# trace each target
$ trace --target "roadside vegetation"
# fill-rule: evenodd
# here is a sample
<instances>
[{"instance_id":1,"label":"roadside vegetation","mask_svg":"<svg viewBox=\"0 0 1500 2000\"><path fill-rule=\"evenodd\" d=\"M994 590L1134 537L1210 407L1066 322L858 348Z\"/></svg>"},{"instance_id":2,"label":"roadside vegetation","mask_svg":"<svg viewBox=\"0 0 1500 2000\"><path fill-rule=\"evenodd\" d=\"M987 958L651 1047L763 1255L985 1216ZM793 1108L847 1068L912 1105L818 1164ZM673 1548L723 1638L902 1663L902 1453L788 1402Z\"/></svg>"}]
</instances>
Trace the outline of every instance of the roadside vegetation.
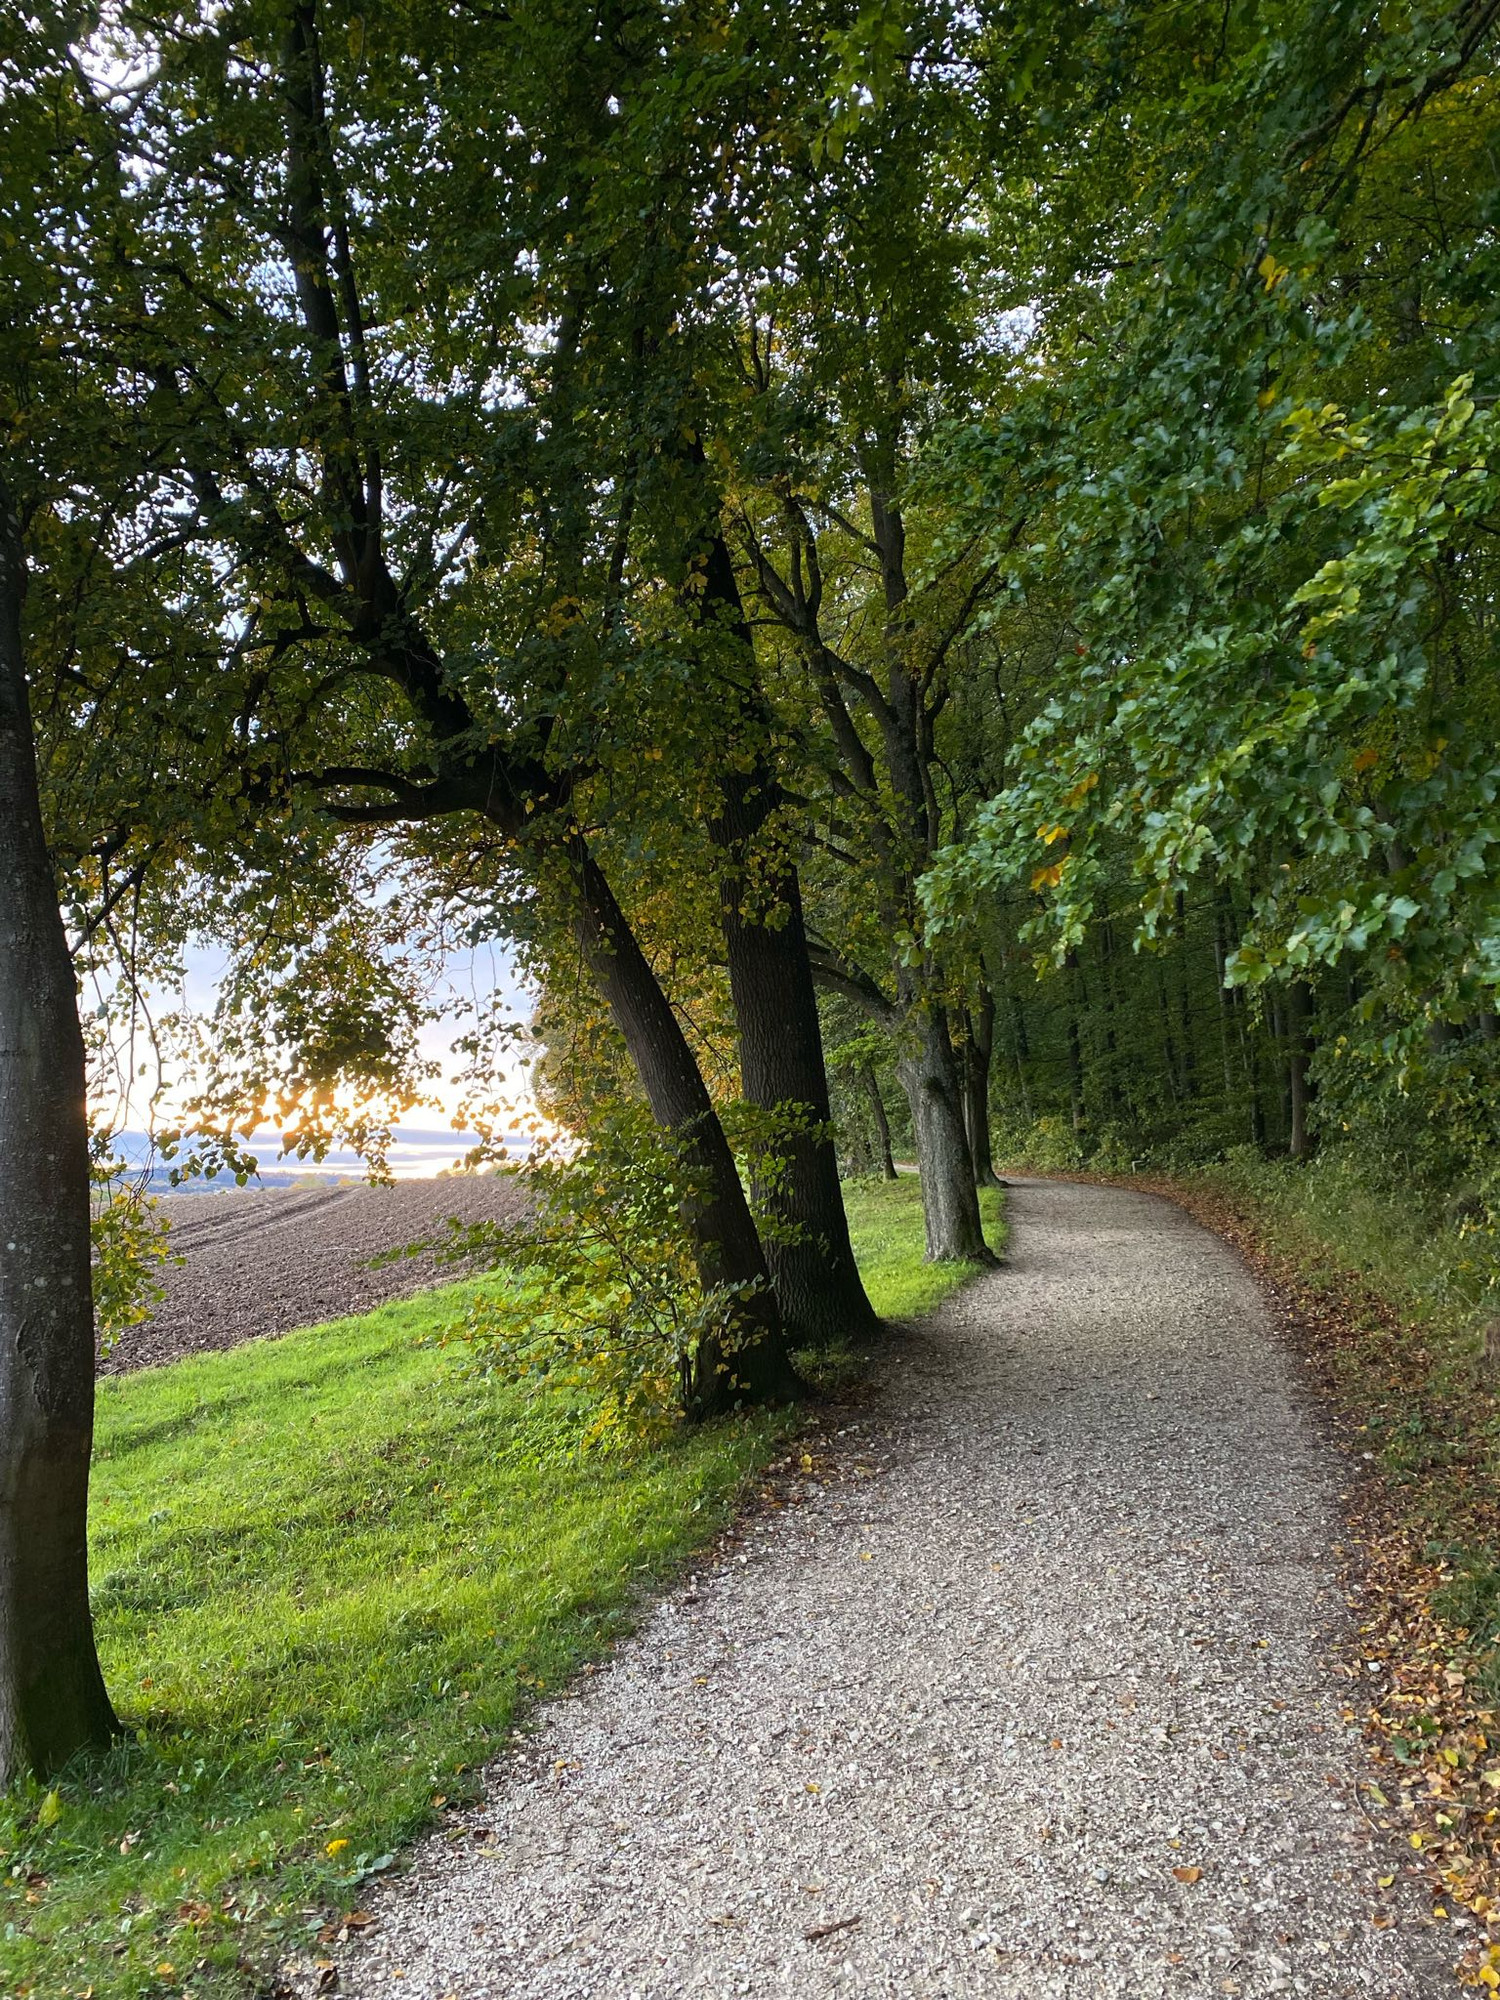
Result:
<instances>
[{"instance_id":1,"label":"roadside vegetation","mask_svg":"<svg viewBox=\"0 0 1500 2000\"><path fill-rule=\"evenodd\" d=\"M1194 1212L1235 1241L1288 1309L1305 1360L1333 1404L1355 1474L1344 1502L1357 1630L1348 1664L1350 1717L1363 1723L1378 1766L1365 1788L1367 1813L1406 1832L1430 1867L1434 1905L1454 1927L1455 1959L1464 1983L1492 1991L1500 1982L1500 1758L1500 1351L1486 1313L1488 1286L1482 1216L1471 1199L1436 1199L1414 1181L1399 1190L1359 1159L1332 1148L1302 1168L1241 1153L1166 1185Z\"/></svg>"},{"instance_id":2,"label":"roadside vegetation","mask_svg":"<svg viewBox=\"0 0 1500 2000\"><path fill-rule=\"evenodd\" d=\"M170 1986L191 1943L146 1962L162 1925L220 1955L287 1916L275 1870L316 1903L464 1776L469 1710L499 1731L517 1691L595 1643L641 1576L724 1508L816 1374L878 1333L877 1298L911 1311L945 1282L914 1267L907 1204L934 1270L981 1262L994 1156L1097 1172L1228 1173L1305 1257L1405 1267L1415 1335L1372 1370L1371 1432L1411 1477L1489 1470L1464 1347L1500 1299L1500 693L1493 610L1500 583L1500 2L825 0L474 9L428 0L351 16L321 0L37 2L0 43L0 1343L0 1787L14 1799L16 1925L69 1935L65 1856L95 1810L52 1780L126 1717L213 1714L158 1787L165 1819L225 1848L231 1908L140 1825L110 1822L119 1962ZM112 1154L127 1076L185 1110L173 1168L249 1174L244 1135L270 1121L304 1159L344 1143L378 1169L398 1121L434 1090L431 1029L465 990L453 1075L479 1166L498 1157L524 1057L531 1103L564 1133L524 1240L494 1236L471 1376L401 1334L344 1409L336 1380L233 1400L228 1360L221 1418L128 1384L104 1395L97 1576L85 1564L96 1339L145 1310L153 1234ZM890 1170L893 1146L916 1161L915 1191L859 1190L855 1222L905 1246L858 1268L839 1171ZM501 948L537 1003L528 1023L451 973L453 949ZM205 944L224 970L206 1022L163 1004ZM515 1594L486 1611L438 1505L449 1487L482 1574ZM514 1509L464 1511L492 1461L517 1481ZM592 1530L559 1474L582 1422ZM1486 1540L1468 1531L1469 1627L1484 1623ZM171 1731L115 1752L124 1799ZM417 1405L455 1395L452 1451ZM423 1624L440 1586L459 1601L451 1637ZM266 1751L262 1705L288 1722L286 1748ZM250 1643L286 1644L269 1684ZM388 1460L359 1428L379 1408Z\"/></svg>"},{"instance_id":3,"label":"roadside vegetation","mask_svg":"<svg viewBox=\"0 0 1500 2000\"><path fill-rule=\"evenodd\" d=\"M0 1990L47 2000L252 1992L283 1954L311 1949L335 1912L349 1912L406 1839L475 1792L476 1773L531 1704L609 1646L651 1587L719 1532L749 1482L806 1420L784 1411L687 1428L639 1444L612 1432L606 1447L581 1448L597 1414L589 1400L553 1384L503 1380L456 1334L486 1281L444 1288L363 1316L101 1382L94 1493L94 1612L103 1665L130 1733L112 1752L10 1795L0 1819L5 1901ZM898 1318L935 1304L970 1268L925 1264L920 1190L910 1179L849 1190L855 1244L876 1309ZM996 1198L989 1197L992 1244L1004 1241Z\"/></svg>"}]
</instances>

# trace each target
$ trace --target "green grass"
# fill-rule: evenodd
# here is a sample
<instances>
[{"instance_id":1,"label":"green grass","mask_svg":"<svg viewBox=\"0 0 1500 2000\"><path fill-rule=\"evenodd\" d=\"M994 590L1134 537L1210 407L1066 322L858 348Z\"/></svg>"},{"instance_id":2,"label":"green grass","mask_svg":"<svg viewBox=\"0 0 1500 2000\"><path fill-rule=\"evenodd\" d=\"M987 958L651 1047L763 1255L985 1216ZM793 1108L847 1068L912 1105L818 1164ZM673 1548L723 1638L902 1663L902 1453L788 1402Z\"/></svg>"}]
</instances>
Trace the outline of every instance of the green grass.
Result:
<instances>
[{"instance_id":1,"label":"green grass","mask_svg":"<svg viewBox=\"0 0 1500 2000\"><path fill-rule=\"evenodd\" d=\"M1470 1345L1492 1272L1493 1245L1444 1213L1444 1204L1436 1198L1418 1199L1410 1188L1397 1193L1371 1184L1352 1151L1329 1146L1304 1164L1261 1158L1248 1148L1238 1149L1219 1164L1199 1169L1192 1175L1252 1207L1271 1240L1312 1277L1335 1281L1352 1273L1396 1307L1439 1329L1459 1346Z\"/></svg>"},{"instance_id":2,"label":"green grass","mask_svg":"<svg viewBox=\"0 0 1500 2000\"><path fill-rule=\"evenodd\" d=\"M846 1206L858 1259L871 1301L882 1318L909 1319L933 1308L950 1292L967 1267L924 1263L925 1237L918 1185L914 1176L905 1176L893 1182L862 1180L845 1187ZM1004 1248L1003 1195L995 1189L981 1192L980 1203L989 1243L998 1251Z\"/></svg>"},{"instance_id":3,"label":"green grass","mask_svg":"<svg viewBox=\"0 0 1500 2000\"><path fill-rule=\"evenodd\" d=\"M587 1413L557 1393L502 1384L473 1370L467 1348L441 1343L472 1287L455 1286L376 1313L101 1383L93 1506L94 1599L105 1672L130 1735L107 1757L0 1805L5 1880L0 1990L41 2000L247 1993L283 1954L313 1942L328 1910L349 1907L398 1847L472 1792L474 1767L494 1752L530 1701L606 1648L646 1589L712 1536L796 1419L764 1416L708 1428L626 1454L577 1453ZM850 1221L878 1310L903 1317L933 1304L967 1275L967 1266L923 1267L918 1187L855 1187Z\"/></svg>"}]
</instances>

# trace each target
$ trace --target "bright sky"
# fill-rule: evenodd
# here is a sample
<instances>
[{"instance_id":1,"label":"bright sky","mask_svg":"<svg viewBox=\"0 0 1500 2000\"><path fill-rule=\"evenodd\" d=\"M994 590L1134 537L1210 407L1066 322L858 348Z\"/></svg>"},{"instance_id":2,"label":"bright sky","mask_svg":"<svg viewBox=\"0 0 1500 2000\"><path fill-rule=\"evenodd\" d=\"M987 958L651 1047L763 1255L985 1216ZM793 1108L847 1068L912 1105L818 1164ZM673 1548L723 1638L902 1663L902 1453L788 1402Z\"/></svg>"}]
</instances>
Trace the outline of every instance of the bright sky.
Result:
<instances>
[{"instance_id":1,"label":"bright sky","mask_svg":"<svg viewBox=\"0 0 1500 2000\"><path fill-rule=\"evenodd\" d=\"M483 1003L495 994L519 1021L527 1021L535 1003L504 946L490 944L452 953L446 962L444 983L454 1006L448 1017L425 1025L420 1038L421 1053L441 1067L430 1088L431 1101L415 1107L397 1126L388 1164L397 1179L431 1174L458 1161L475 1137L455 1130L452 1122L463 1094L454 1079L461 1063L452 1042L472 1025L462 1003ZM197 946L186 954L186 975L181 994L166 1000L163 1012L182 1004L200 1016L211 1012L227 954L207 946ZM250 1142L263 1170L354 1173L362 1171L358 1157L348 1151L334 1151L320 1164L279 1160L279 1134L264 1128ZM526 1070L515 1064L499 1078L497 1092L514 1102L522 1119L529 1115L530 1093ZM188 1093L169 1080L156 1114L156 1128L171 1122ZM145 1106L137 1099L120 1122L132 1135L139 1135L148 1122ZM123 1148L131 1156L141 1149L138 1143Z\"/></svg>"}]
</instances>

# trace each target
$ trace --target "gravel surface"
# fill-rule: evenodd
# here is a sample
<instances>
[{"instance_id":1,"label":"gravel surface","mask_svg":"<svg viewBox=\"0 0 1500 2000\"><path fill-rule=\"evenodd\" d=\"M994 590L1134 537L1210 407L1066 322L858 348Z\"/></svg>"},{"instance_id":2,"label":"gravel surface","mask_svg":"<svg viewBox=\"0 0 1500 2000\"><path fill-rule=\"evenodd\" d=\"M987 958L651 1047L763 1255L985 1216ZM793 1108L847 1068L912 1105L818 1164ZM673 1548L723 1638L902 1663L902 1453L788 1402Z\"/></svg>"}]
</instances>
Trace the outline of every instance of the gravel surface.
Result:
<instances>
[{"instance_id":1,"label":"gravel surface","mask_svg":"<svg viewBox=\"0 0 1500 2000\"><path fill-rule=\"evenodd\" d=\"M536 1732L489 1771L486 1804L417 1850L409 1871L372 1900L375 1928L341 1954L339 1991L373 2000L582 2000L605 1996L1006 1996L1423 1996L1452 1990L1442 1930L1425 1916L1410 1856L1365 1821L1353 1791L1362 1754L1324 1660L1343 1614L1333 1556L1339 1462L1305 1406L1252 1281L1229 1249L1161 1200L1117 1190L1023 1181L1011 1195L1013 1257L912 1334L847 1432L845 1469L722 1550L717 1566L658 1607L605 1668L542 1712Z\"/></svg>"},{"instance_id":2,"label":"gravel surface","mask_svg":"<svg viewBox=\"0 0 1500 2000\"><path fill-rule=\"evenodd\" d=\"M375 1255L443 1235L446 1217L508 1219L524 1212L527 1200L511 1176L486 1175L403 1181L393 1185L235 1191L164 1198L161 1205L171 1223L170 1246L185 1261L164 1267L165 1296L149 1321L128 1332L100 1364L100 1373L122 1373L357 1312L461 1276L461 1269L428 1255L371 1268Z\"/></svg>"}]
</instances>

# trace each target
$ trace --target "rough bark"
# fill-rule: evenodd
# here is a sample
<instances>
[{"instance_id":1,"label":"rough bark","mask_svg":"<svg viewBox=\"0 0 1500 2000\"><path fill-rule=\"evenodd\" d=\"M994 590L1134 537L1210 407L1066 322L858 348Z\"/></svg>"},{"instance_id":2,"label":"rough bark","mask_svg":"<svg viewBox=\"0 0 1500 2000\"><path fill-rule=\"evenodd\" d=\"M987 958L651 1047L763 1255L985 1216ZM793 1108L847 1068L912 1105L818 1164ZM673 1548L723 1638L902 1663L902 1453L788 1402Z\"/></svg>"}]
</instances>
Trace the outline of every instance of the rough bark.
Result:
<instances>
[{"instance_id":1,"label":"rough bark","mask_svg":"<svg viewBox=\"0 0 1500 2000\"><path fill-rule=\"evenodd\" d=\"M48 1776L81 1750L106 1744L117 1728L98 1662L88 1602L86 1528L94 1397L94 1334L91 1286L85 1060L73 976L42 824L21 643L24 564L19 531L6 490L0 483L0 1783L8 1785L29 1773Z\"/></svg>"},{"instance_id":2,"label":"rough bark","mask_svg":"<svg viewBox=\"0 0 1500 2000\"><path fill-rule=\"evenodd\" d=\"M1024 1008L1013 987L1008 994L1012 1035L1013 1058L1016 1072L1017 1088L1023 1119L1028 1127L1032 1124L1033 1116L1027 1070L1030 1054Z\"/></svg>"},{"instance_id":3,"label":"rough bark","mask_svg":"<svg viewBox=\"0 0 1500 2000\"><path fill-rule=\"evenodd\" d=\"M654 1116L678 1141L700 1189L688 1213L700 1279L707 1292L726 1287L750 1287L737 1312L737 1341L730 1353L704 1339L695 1355L687 1400L689 1416L705 1419L742 1403L773 1404L794 1400L804 1389L789 1359L783 1324L764 1254L735 1163L691 1048L598 863L580 835L573 840L571 856L578 895L576 926L580 948L635 1064Z\"/></svg>"},{"instance_id":4,"label":"rough bark","mask_svg":"<svg viewBox=\"0 0 1500 2000\"><path fill-rule=\"evenodd\" d=\"M1288 1029L1287 1050L1289 1125L1288 1152L1293 1159L1304 1159L1312 1152L1313 1141L1309 1126L1309 1112L1314 1092L1308 1068L1312 1047L1311 1019L1312 1013L1312 994L1305 982L1297 981L1288 988L1286 1016Z\"/></svg>"},{"instance_id":5,"label":"rough bark","mask_svg":"<svg viewBox=\"0 0 1500 2000\"><path fill-rule=\"evenodd\" d=\"M1229 939L1233 917L1233 908L1227 892L1221 887L1216 894L1214 908L1215 954L1222 1022L1226 1015L1232 1016L1239 1051L1249 1116L1251 1144L1263 1148L1266 1141L1266 1125L1258 1063L1246 1027L1243 990L1226 986ZM1226 1097L1232 1097L1232 1088L1226 1066Z\"/></svg>"},{"instance_id":6,"label":"rough bark","mask_svg":"<svg viewBox=\"0 0 1500 2000\"><path fill-rule=\"evenodd\" d=\"M1196 1097L1198 1089L1198 1066L1193 1005L1189 978L1190 956L1190 936L1185 892L1179 890L1176 897L1176 911L1178 930L1177 997L1181 1060L1181 1071L1184 1099L1189 1103Z\"/></svg>"},{"instance_id":7,"label":"rough bark","mask_svg":"<svg viewBox=\"0 0 1500 2000\"><path fill-rule=\"evenodd\" d=\"M842 1339L872 1338L880 1328L855 1262L839 1180L817 1006L807 954L798 879L789 870L774 884L787 916L778 927L754 922L727 890L723 922L739 1041L742 1087L749 1103L773 1112L793 1107L810 1115L813 1129L793 1131L776 1143L786 1166L760 1197L768 1214L788 1235L768 1234L764 1250L790 1342L820 1348Z\"/></svg>"},{"instance_id":8,"label":"rough bark","mask_svg":"<svg viewBox=\"0 0 1500 2000\"><path fill-rule=\"evenodd\" d=\"M763 1247L789 1342L819 1348L847 1339L873 1339L881 1325L865 1291L852 1248L839 1178L824 1053L797 869L787 859L770 856L770 879L753 881L756 845L782 801L779 785L765 753L756 753L745 770L731 767L722 778L722 803L708 829L722 860L721 919L739 1041L742 1087L747 1102L770 1113L798 1112L805 1129L790 1131L778 1145L785 1167L756 1194L771 1223ZM707 554L704 600L722 617L753 677L753 639L745 617L730 553L721 536L713 538ZM741 694L741 734L755 743L767 724L753 678Z\"/></svg>"},{"instance_id":9,"label":"rough bark","mask_svg":"<svg viewBox=\"0 0 1500 2000\"><path fill-rule=\"evenodd\" d=\"M985 1243L963 1115L961 1078L945 1012L934 1004L909 1020L909 1038L897 1056L897 1074L911 1109L923 1201L927 1261L963 1260L989 1264L996 1261Z\"/></svg>"},{"instance_id":10,"label":"rough bark","mask_svg":"<svg viewBox=\"0 0 1500 2000\"><path fill-rule=\"evenodd\" d=\"M1082 1132L1086 1122L1083 1083L1083 1069L1078 1000L1079 973L1076 952L1069 951L1065 959L1066 1003L1066 1041L1067 1067L1072 1124L1075 1134Z\"/></svg>"}]
</instances>

